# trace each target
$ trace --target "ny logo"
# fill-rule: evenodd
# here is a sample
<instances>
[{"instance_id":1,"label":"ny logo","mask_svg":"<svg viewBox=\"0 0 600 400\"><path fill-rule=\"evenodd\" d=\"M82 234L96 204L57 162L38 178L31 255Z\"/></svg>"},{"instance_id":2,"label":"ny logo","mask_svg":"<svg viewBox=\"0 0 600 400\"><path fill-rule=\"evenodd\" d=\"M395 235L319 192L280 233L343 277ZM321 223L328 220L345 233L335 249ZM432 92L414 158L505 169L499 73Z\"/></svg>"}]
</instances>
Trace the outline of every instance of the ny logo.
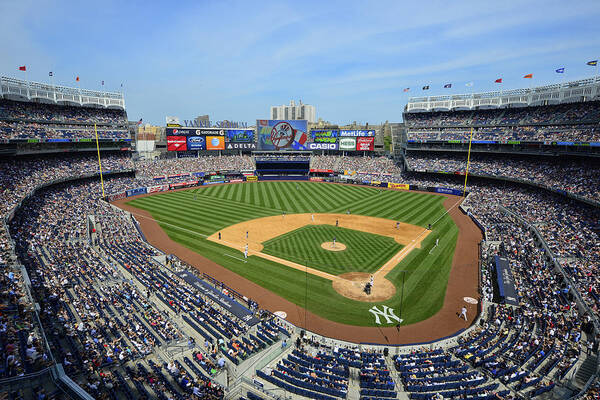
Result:
<instances>
[{"instance_id":1,"label":"ny logo","mask_svg":"<svg viewBox=\"0 0 600 400\"><path fill-rule=\"evenodd\" d=\"M377 306L373 306L371 309L367 310L374 315L376 324L381 324L379 316L385 317L387 325L388 324L392 323L392 319L396 320L400 324L403 320L394 314L394 310L383 304L383 310L379 310Z\"/></svg>"}]
</instances>

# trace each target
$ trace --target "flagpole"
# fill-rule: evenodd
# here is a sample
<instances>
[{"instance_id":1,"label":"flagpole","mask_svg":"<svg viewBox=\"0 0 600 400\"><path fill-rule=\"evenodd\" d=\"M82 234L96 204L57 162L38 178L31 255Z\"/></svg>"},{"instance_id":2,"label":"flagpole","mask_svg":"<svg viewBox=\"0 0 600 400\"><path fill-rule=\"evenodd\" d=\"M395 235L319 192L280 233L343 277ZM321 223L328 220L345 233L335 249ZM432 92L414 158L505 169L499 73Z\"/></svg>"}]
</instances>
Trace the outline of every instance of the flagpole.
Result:
<instances>
[{"instance_id":1,"label":"flagpole","mask_svg":"<svg viewBox=\"0 0 600 400\"><path fill-rule=\"evenodd\" d=\"M465 177L463 193L463 197L465 197L466 189L467 182L469 169L470 161L471 146L473 134L473 127L471 127L469 143L468 150L468 157L467 161Z\"/></svg>"},{"instance_id":2,"label":"flagpole","mask_svg":"<svg viewBox=\"0 0 600 400\"><path fill-rule=\"evenodd\" d=\"M102 197L105 197L104 187L103 180L103 176L101 162L98 137L97 129L97 125L95 123L94 125L95 134L96 140L97 150L99 167L101 183L102 193Z\"/></svg>"}]
</instances>

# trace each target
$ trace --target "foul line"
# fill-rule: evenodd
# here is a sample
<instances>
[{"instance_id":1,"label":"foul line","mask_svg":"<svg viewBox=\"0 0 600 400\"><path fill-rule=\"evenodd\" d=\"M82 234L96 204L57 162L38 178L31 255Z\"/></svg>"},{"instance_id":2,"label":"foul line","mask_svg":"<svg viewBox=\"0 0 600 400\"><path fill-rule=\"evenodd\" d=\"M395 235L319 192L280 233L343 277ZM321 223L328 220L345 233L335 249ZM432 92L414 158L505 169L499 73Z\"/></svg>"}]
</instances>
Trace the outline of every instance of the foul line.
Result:
<instances>
[{"instance_id":1,"label":"foul line","mask_svg":"<svg viewBox=\"0 0 600 400\"><path fill-rule=\"evenodd\" d=\"M228 254L226 254L224 253L223 255L236 259L245 263L247 263L247 260L241 259L232 255Z\"/></svg>"}]
</instances>

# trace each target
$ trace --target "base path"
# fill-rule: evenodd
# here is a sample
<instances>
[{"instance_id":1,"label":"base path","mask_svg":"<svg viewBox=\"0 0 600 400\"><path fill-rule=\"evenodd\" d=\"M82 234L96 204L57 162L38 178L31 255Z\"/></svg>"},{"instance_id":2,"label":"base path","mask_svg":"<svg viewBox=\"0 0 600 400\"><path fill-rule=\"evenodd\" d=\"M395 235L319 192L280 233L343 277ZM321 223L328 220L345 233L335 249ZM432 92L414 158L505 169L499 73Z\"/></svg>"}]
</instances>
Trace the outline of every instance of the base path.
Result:
<instances>
[{"instance_id":1,"label":"base path","mask_svg":"<svg viewBox=\"0 0 600 400\"><path fill-rule=\"evenodd\" d=\"M312 313L251 281L244 278L182 245L171 240L149 212L124 204L132 198L116 200L113 204L135 215L149 243L167 253L175 255L201 272L206 273L235 290L253 299L259 299L259 307L273 311L282 311L287 313L287 320L297 326L324 336L356 343L406 344L433 341L453 334L471 325L476 316L476 306L468 306L468 322L458 318L458 312L465 303L463 298L467 296L479 299L478 288L478 269L479 243L483 237L481 231L468 216L461 211L456 205L462 201L462 197L443 194L436 194L446 198L444 206L459 229L459 234L442 309L432 317L417 323L401 327L399 331L394 327L363 327L343 324L331 321ZM145 197L153 194L149 194L138 197Z\"/></svg>"}]
</instances>

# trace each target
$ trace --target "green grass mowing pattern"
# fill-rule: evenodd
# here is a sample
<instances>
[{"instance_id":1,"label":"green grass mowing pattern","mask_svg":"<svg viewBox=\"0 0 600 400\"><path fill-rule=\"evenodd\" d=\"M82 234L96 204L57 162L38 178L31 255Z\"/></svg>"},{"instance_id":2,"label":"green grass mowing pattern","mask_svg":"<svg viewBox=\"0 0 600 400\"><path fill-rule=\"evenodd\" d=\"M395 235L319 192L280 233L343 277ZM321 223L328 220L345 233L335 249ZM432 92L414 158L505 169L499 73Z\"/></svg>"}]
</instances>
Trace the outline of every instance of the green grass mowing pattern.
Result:
<instances>
[{"instance_id":1,"label":"green grass mowing pattern","mask_svg":"<svg viewBox=\"0 0 600 400\"><path fill-rule=\"evenodd\" d=\"M442 307L458 233L458 229L443 207L444 197L419 193L399 191L383 191L376 188L309 182L259 182L205 187L183 191L169 192L131 200L128 204L149 211L172 240L176 241L238 274L303 307L307 307L312 312L333 321L357 326L375 326L374 317L367 311L373 306L384 304L394 309L404 320L403 324L411 324L425 319L436 313ZM413 250L385 277L396 285L398 291L392 298L380 303L366 303L354 301L337 294L328 280L254 256L249 257L248 262L243 263L225 254L242 257L242 253L216 243L205 240L206 236L235 223L281 213L313 212L318 213L345 212L349 209L355 214L387 218L425 227L442 216L426 239L422 242L422 248ZM399 310L403 274L405 279L403 309ZM429 254L437 238L441 239L439 246ZM380 326L395 325L395 320L387 325L384 318Z\"/></svg>"},{"instance_id":2,"label":"green grass mowing pattern","mask_svg":"<svg viewBox=\"0 0 600 400\"><path fill-rule=\"evenodd\" d=\"M380 267L403 247L392 238L365 232L328 225L308 225L272 239L263 243L263 252L335 275L339 275L348 272L375 272ZM342 251L332 251L321 248L322 242L331 242L335 236L336 242L346 245L346 249Z\"/></svg>"}]
</instances>

